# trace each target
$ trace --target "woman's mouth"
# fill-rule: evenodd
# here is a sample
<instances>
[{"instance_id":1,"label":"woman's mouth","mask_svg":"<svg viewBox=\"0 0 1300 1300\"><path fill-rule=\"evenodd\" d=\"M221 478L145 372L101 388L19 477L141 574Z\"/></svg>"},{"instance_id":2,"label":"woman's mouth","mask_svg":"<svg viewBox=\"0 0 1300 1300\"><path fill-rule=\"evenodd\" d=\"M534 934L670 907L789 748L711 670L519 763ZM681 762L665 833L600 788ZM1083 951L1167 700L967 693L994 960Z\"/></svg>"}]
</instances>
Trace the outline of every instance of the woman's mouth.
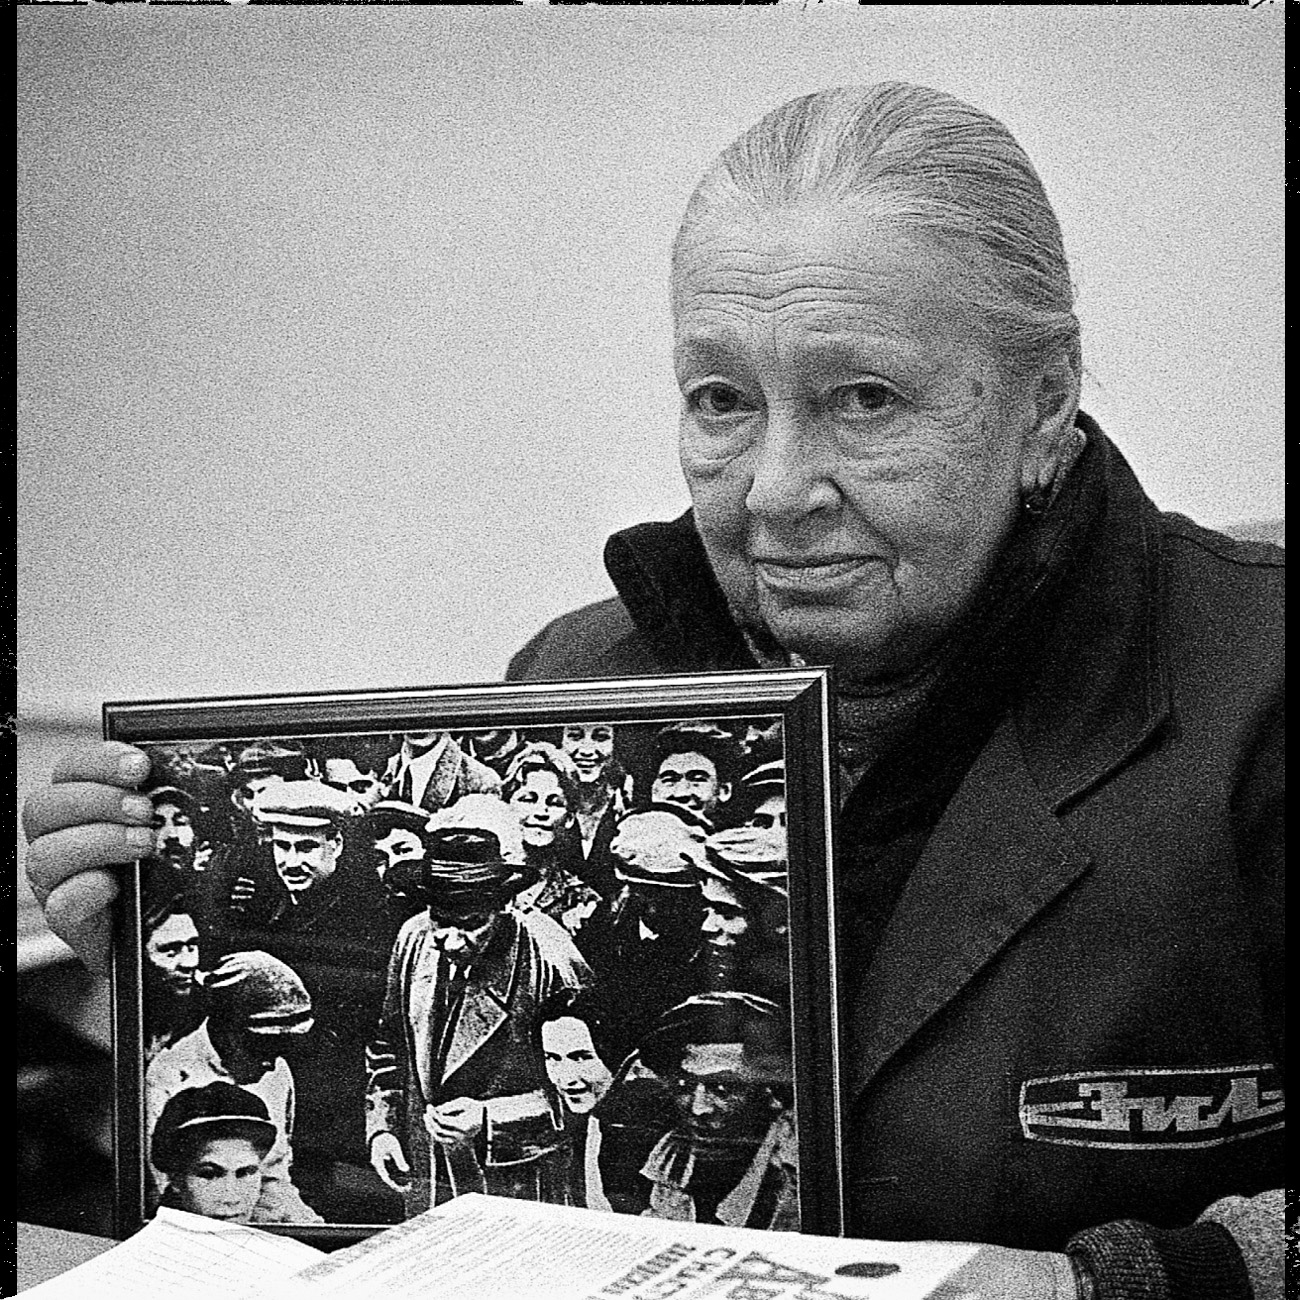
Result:
<instances>
[{"instance_id":1,"label":"woman's mouth","mask_svg":"<svg viewBox=\"0 0 1300 1300\"><path fill-rule=\"evenodd\" d=\"M868 555L829 554L825 555L780 557L775 556L757 557L753 560L754 573L762 586L774 592L796 594L831 594L855 584L869 565L881 563L880 557Z\"/></svg>"}]
</instances>

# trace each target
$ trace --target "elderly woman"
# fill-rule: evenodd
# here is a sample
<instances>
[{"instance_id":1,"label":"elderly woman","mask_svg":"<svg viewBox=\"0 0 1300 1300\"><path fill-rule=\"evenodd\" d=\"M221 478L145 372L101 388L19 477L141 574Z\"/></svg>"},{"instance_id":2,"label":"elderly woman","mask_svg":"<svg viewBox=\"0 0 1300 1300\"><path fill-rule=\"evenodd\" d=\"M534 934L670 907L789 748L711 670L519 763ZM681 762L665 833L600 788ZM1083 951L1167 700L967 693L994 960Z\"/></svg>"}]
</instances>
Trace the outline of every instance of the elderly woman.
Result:
<instances>
[{"instance_id":1,"label":"elderly woman","mask_svg":"<svg viewBox=\"0 0 1300 1300\"><path fill-rule=\"evenodd\" d=\"M891 83L806 96L773 111L720 155L692 196L673 251L671 288L681 409L680 454L694 509L673 523L636 526L610 540L606 559L619 596L551 624L513 660L514 679L543 679L820 663L836 666L843 801L838 837L843 888L848 1232L868 1237L964 1239L995 1243L978 1295L1236 1297L1281 1295L1281 1055L1282 553L1232 540L1156 510L1114 444L1078 407L1082 351L1059 227L1032 165L999 121L940 92ZM102 955L111 863L128 860L145 809L121 796L146 773L142 755L114 746L65 759L56 785L29 803L30 873L57 929Z\"/></svg>"}]
</instances>

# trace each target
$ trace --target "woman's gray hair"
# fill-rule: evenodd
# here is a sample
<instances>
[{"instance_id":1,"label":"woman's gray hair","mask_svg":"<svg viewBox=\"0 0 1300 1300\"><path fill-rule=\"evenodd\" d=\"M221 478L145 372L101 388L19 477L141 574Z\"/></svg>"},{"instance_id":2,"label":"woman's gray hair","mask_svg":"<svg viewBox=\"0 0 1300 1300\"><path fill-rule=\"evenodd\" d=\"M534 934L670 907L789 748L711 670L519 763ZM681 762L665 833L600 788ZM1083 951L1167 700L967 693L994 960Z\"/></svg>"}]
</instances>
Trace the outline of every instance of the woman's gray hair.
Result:
<instances>
[{"instance_id":1,"label":"woman's gray hair","mask_svg":"<svg viewBox=\"0 0 1300 1300\"><path fill-rule=\"evenodd\" d=\"M1059 225L1033 164L1004 125L994 117L948 94L898 81L864 87L841 87L797 98L773 110L722 152L690 198L673 250L674 265L694 225L717 210L762 215L811 199L841 201L920 235L950 252L970 273L966 294L1009 373L1027 376L1063 355L1077 377L1081 372L1079 324L1073 309L1074 294Z\"/></svg>"}]
</instances>

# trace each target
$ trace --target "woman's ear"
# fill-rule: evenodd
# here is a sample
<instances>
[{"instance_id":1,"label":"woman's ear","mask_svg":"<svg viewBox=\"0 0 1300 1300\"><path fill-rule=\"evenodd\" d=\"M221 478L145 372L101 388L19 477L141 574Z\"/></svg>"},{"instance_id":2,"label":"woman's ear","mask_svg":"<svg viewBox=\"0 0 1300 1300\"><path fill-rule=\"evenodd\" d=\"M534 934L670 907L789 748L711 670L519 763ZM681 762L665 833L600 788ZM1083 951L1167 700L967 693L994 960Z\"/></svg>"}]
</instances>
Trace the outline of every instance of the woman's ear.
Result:
<instances>
[{"instance_id":1,"label":"woman's ear","mask_svg":"<svg viewBox=\"0 0 1300 1300\"><path fill-rule=\"evenodd\" d=\"M1071 357L1062 355L1043 370L1038 377L1033 396L1033 424L1027 434L1021 474L1021 491L1026 502L1044 501L1050 496L1059 477L1068 469L1079 449L1075 419L1078 410L1079 378Z\"/></svg>"}]
</instances>

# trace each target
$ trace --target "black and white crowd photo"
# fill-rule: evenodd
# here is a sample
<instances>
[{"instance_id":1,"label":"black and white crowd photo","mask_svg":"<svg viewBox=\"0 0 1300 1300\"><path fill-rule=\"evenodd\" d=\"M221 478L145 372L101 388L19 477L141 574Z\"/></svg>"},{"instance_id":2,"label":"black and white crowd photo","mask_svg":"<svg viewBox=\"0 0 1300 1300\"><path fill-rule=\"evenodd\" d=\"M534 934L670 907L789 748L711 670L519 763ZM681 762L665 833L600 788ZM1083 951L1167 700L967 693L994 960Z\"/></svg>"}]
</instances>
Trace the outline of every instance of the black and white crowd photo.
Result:
<instances>
[{"instance_id":1,"label":"black and white crowd photo","mask_svg":"<svg viewBox=\"0 0 1300 1300\"><path fill-rule=\"evenodd\" d=\"M141 865L140 962L143 975L144 1147L148 1201L231 1222L291 1225L396 1223L468 1191L670 1219L792 1230L801 1227L793 1083L785 755L781 718L757 716L378 734L340 734L152 744L155 853Z\"/></svg>"}]
</instances>

